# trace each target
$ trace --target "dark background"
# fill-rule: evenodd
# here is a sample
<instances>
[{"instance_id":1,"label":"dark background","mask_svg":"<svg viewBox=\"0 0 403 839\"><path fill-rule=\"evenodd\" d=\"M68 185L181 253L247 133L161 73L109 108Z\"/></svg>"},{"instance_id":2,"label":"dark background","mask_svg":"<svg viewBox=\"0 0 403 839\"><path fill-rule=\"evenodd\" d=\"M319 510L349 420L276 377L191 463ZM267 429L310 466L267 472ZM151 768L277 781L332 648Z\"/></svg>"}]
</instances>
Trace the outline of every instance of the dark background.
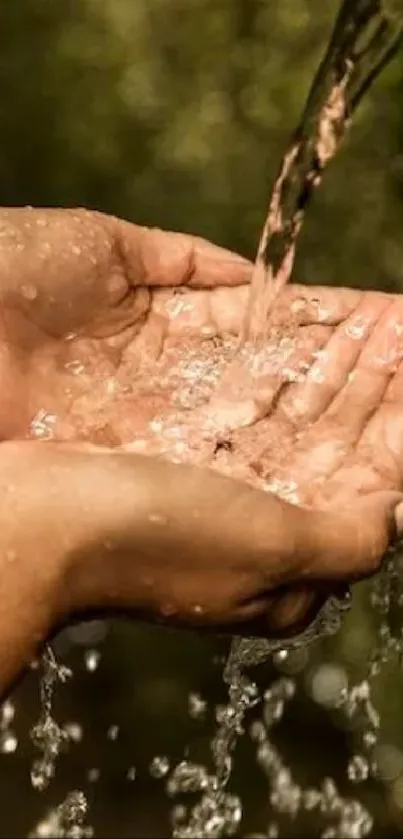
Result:
<instances>
[{"instance_id":1,"label":"dark background","mask_svg":"<svg viewBox=\"0 0 403 839\"><path fill-rule=\"evenodd\" d=\"M0 0L0 202L5 205L84 205L127 217L137 222L196 232L253 258L268 199L269 187L290 131L295 124L339 4L334 0L49 0ZM0 755L0 836L26 836L49 807L61 802L70 788L83 788L90 796L92 822L98 837L168 836L169 830L163 782L149 777L148 765L156 753L178 762L190 746L189 756L205 755L212 732L211 709L205 721L191 721L187 714L188 691L199 692L212 703L223 699L222 665L213 658L227 648L224 641L118 623L111 625L99 645L103 657L95 674L85 670L84 647L68 635L58 642L60 658L74 666L74 680L58 691L55 714L60 721L79 721L84 737L58 764L57 775L46 794L33 793L28 776L34 749L27 735L39 712L37 674L30 675L15 694L18 747L14 754ZM384 75L360 111L349 138L314 201L301 242L295 276L304 283L341 284L393 290L403 290L403 51ZM346 790L345 763L354 750L354 735L308 697L311 675L330 661L353 679L359 678L374 640L374 619L362 590L341 635L314 651L299 677L301 689L278 733L278 742L301 783L317 783L324 774L334 775ZM375 683L376 702L382 713L382 743L395 748L395 767L388 782L363 784L362 794L377 818L377 835L403 836L403 680L397 663L389 665ZM240 747L232 786L244 796L246 817L244 830L263 830L270 817L266 784L252 760L252 749L246 741ZM262 685L270 683L271 669L265 665L257 675ZM80 639L91 646L98 640L91 627ZM121 726L116 740L109 739L106 732L113 723ZM304 836L305 826L298 822L285 829ZM87 773L99 766L100 780L89 783ZM129 781L126 776L130 766L137 768L137 780Z\"/></svg>"}]
</instances>

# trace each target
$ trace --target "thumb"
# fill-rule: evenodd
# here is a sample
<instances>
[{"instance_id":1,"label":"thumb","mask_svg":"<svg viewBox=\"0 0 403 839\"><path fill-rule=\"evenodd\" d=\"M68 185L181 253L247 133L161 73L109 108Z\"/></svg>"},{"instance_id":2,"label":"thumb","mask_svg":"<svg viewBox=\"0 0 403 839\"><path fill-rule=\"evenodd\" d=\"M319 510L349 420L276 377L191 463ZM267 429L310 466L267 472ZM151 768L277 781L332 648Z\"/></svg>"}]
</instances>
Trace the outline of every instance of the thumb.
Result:
<instances>
[{"instance_id":1,"label":"thumb","mask_svg":"<svg viewBox=\"0 0 403 839\"><path fill-rule=\"evenodd\" d=\"M157 228L147 228L138 226L119 219L117 231L119 238L119 246L124 256L129 280L133 285L144 284L151 287L164 287L187 286L191 288L215 288L221 286L237 286L250 283L253 266L248 260L239 255L199 237L182 233L165 231Z\"/></svg>"},{"instance_id":2,"label":"thumb","mask_svg":"<svg viewBox=\"0 0 403 839\"><path fill-rule=\"evenodd\" d=\"M386 551L403 533L403 494L398 492L382 491L363 496L350 503L344 510L334 510L330 508L316 512L316 521L311 533L314 542L312 563L309 575L323 581L332 580L352 581L369 576L377 571Z\"/></svg>"}]
</instances>

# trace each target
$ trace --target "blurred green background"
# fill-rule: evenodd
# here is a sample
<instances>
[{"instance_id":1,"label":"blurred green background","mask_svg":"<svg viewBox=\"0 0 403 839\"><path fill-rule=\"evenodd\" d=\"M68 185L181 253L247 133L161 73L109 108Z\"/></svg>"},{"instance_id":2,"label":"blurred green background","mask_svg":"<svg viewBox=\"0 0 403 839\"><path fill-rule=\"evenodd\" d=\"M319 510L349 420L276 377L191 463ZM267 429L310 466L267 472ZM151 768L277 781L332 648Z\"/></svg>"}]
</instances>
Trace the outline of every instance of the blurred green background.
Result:
<instances>
[{"instance_id":1,"label":"blurred green background","mask_svg":"<svg viewBox=\"0 0 403 839\"><path fill-rule=\"evenodd\" d=\"M2 205L83 205L118 214L142 223L196 232L253 258L267 204L270 186L286 141L297 120L340 2L336 0L53 0L0 0L0 198ZM112 624L100 644L102 659L94 674L85 669L84 649L100 639L96 634L64 635L57 644L64 661L74 664L74 680L58 692L57 719L81 723L84 738L59 762L56 779L46 794L33 793L28 776L33 752L27 733L38 713L38 675L28 677L15 693L18 747L14 753L0 755L0 836L25 836L48 807L60 802L71 787L85 789L91 800L91 819L98 837L169 836L168 807L161 782L150 777L147 767L156 753L177 761L185 755L205 755L213 727L210 714L204 722L188 719L188 691L199 692L213 703L223 699L221 656L227 642L126 624ZM381 78L363 106L340 156L332 165L310 211L299 250L295 275L299 281L403 290L403 51ZM374 620L361 593L340 637L314 651L298 679L308 690L299 694L279 731L278 741L301 782L317 783L324 773L334 775L346 790L345 764L354 747L354 735L308 698L310 674L325 663L337 661L352 678L359 678L374 638ZM377 680L376 693L383 720L382 739L399 750L386 784L365 783L359 791L377 818L376 835L403 836L403 678L394 664ZM252 760L252 751L246 742L240 746L232 787L245 798L245 832L263 830L270 817L266 784ZM315 828L286 823L285 834L301 836ZM261 667L258 677L262 685L270 683L271 668ZM115 739L107 736L110 725L120 725ZM133 765L138 772L135 782L126 776Z\"/></svg>"}]
</instances>

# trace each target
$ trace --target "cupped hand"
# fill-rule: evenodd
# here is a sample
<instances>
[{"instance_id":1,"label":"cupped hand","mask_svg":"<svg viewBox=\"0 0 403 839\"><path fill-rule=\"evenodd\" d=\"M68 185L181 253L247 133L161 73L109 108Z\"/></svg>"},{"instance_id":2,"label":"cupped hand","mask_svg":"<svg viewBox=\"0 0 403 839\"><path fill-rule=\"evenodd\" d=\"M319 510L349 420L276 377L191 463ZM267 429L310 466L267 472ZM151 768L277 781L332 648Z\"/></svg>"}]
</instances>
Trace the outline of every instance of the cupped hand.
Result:
<instances>
[{"instance_id":1,"label":"cupped hand","mask_svg":"<svg viewBox=\"0 0 403 839\"><path fill-rule=\"evenodd\" d=\"M403 300L393 296L342 289L287 288L276 300L265 347L239 352L239 333L243 323L252 268L247 261L196 238L140 228L118 220L85 211L6 210L0 215L0 251L2 324L0 364L5 396L0 422L3 439L28 437L40 440L84 441L211 467L299 505L344 512L358 523L355 542L330 528L327 534L329 549L309 563L297 582L274 591L256 590L269 631L287 631L300 624L323 599L324 593L344 581L375 571L394 529L393 514L403 482Z\"/></svg>"}]
</instances>

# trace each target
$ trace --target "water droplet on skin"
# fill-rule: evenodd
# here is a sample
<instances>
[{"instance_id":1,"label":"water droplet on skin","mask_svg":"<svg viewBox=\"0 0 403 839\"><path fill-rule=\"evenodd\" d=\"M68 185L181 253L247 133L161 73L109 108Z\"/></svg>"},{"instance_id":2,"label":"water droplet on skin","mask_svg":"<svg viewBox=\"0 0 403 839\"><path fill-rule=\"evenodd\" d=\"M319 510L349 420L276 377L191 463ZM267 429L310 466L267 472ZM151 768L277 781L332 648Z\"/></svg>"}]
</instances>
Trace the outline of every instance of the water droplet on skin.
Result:
<instances>
[{"instance_id":1,"label":"water droplet on skin","mask_svg":"<svg viewBox=\"0 0 403 839\"><path fill-rule=\"evenodd\" d=\"M149 427L152 432L157 433L157 434L161 432L163 428L163 425L161 421L157 420L154 419L149 422Z\"/></svg>"},{"instance_id":2,"label":"water droplet on skin","mask_svg":"<svg viewBox=\"0 0 403 839\"><path fill-rule=\"evenodd\" d=\"M115 380L113 379L108 379L105 383L105 389L107 393L107 394L111 395L116 392L117 385Z\"/></svg>"},{"instance_id":3,"label":"water droplet on skin","mask_svg":"<svg viewBox=\"0 0 403 839\"><path fill-rule=\"evenodd\" d=\"M323 349L319 349L321 350L314 351L312 354L312 358L316 360L317 361L321 361L326 362L328 359L328 352Z\"/></svg>"},{"instance_id":4,"label":"water droplet on skin","mask_svg":"<svg viewBox=\"0 0 403 839\"><path fill-rule=\"evenodd\" d=\"M311 381L315 382L319 384L323 383L325 381L325 377L323 371L318 367L314 364L309 370L307 374L307 378Z\"/></svg>"},{"instance_id":5,"label":"water droplet on skin","mask_svg":"<svg viewBox=\"0 0 403 839\"><path fill-rule=\"evenodd\" d=\"M150 514L148 517L150 522L156 524L161 525L165 525L169 522L168 521L167 517L163 516L160 514L154 513L156 514Z\"/></svg>"},{"instance_id":6,"label":"water droplet on skin","mask_svg":"<svg viewBox=\"0 0 403 839\"><path fill-rule=\"evenodd\" d=\"M40 409L31 422L30 427L32 436L39 438L46 439L53 437L54 430L53 429L57 420L57 416L48 412L43 409Z\"/></svg>"},{"instance_id":7,"label":"water droplet on skin","mask_svg":"<svg viewBox=\"0 0 403 839\"><path fill-rule=\"evenodd\" d=\"M23 284L20 289L22 295L26 300L32 301L36 299L38 295L38 291L35 285L31 284Z\"/></svg>"},{"instance_id":8,"label":"water droplet on skin","mask_svg":"<svg viewBox=\"0 0 403 839\"><path fill-rule=\"evenodd\" d=\"M292 302L291 307L291 311L294 313L298 313L305 309L307 302L305 298L297 298Z\"/></svg>"},{"instance_id":9,"label":"water droplet on skin","mask_svg":"<svg viewBox=\"0 0 403 839\"><path fill-rule=\"evenodd\" d=\"M173 319L177 318L181 315L186 312L191 312L193 309L193 304L185 299L178 296L176 296L165 301L165 310L172 320Z\"/></svg>"},{"instance_id":10,"label":"water droplet on skin","mask_svg":"<svg viewBox=\"0 0 403 839\"><path fill-rule=\"evenodd\" d=\"M277 478L274 478L263 485L264 490L275 494L292 504L299 504L298 484L293 481L285 481Z\"/></svg>"},{"instance_id":11,"label":"water droplet on skin","mask_svg":"<svg viewBox=\"0 0 403 839\"><path fill-rule=\"evenodd\" d=\"M170 768L170 764L168 758L165 756L155 756L151 762L149 769L149 772L152 777L156 779L161 779L166 776Z\"/></svg>"},{"instance_id":12,"label":"water droplet on skin","mask_svg":"<svg viewBox=\"0 0 403 839\"><path fill-rule=\"evenodd\" d=\"M72 245L71 248L71 252L76 256L80 256L82 252L82 250L79 246L75 245Z\"/></svg>"},{"instance_id":13,"label":"water droplet on skin","mask_svg":"<svg viewBox=\"0 0 403 839\"><path fill-rule=\"evenodd\" d=\"M75 376L80 376L85 370L85 368L81 361L75 359L66 363L64 369L70 373Z\"/></svg>"},{"instance_id":14,"label":"water droplet on skin","mask_svg":"<svg viewBox=\"0 0 403 839\"><path fill-rule=\"evenodd\" d=\"M345 327L345 331L346 335L354 340L359 340L364 337L366 327L364 323L357 323L359 322L350 324Z\"/></svg>"},{"instance_id":15,"label":"water droplet on skin","mask_svg":"<svg viewBox=\"0 0 403 839\"><path fill-rule=\"evenodd\" d=\"M292 368L285 367L282 371L282 374L284 381L295 383L300 383L304 382L306 377L304 372L296 370Z\"/></svg>"},{"instance_id":16,"label":"water droplet on skin","mask_svg":"<svg viewBox=\"0 0 403 839\"><path fill-rule=\"evenodd\" d=\"M212 338L210 337L214 337L217 335L217 331L216 327L212 324L210 325L205 325L201 327L200 332L202 336Z\"/></svg>"}]
</instances>

